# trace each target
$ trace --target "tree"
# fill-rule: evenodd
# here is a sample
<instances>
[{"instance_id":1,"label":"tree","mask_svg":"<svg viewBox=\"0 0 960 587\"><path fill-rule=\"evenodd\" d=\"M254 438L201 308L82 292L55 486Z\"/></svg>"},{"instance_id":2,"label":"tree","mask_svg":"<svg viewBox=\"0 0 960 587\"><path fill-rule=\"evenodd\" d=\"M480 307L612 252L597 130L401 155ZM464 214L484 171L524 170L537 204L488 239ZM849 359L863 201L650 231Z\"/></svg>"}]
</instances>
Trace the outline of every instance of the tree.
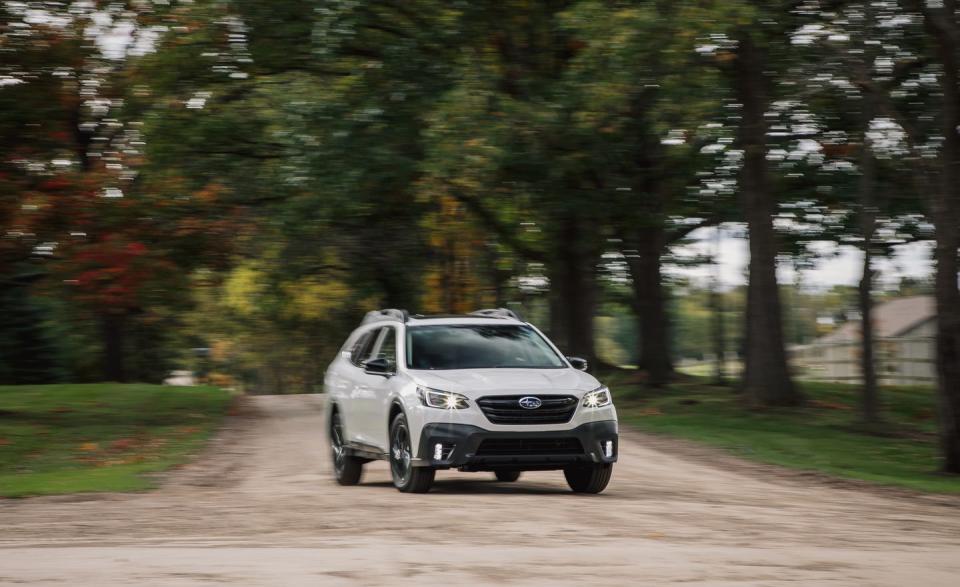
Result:
<instances>
[{"instance_id":1,"label":"tree","mask_svg":"<svg viewBox=\"0 0 960 587\"><path fill-rule=\"evenodd\" d=\"M32 283L43 277L43 273L25 266L15 276L0 283L0 316L4 316L4 325L0 333L0 380L5 384L29 384L58 382L64 375L59 364L59 349L50 329L46 327L44 309L31 290Z\"/></svg>"},{"instance_id":2,"label":"tree","mask_svg":"<svg viewBox=\"0 0 960 587\"><path fill-rule=\"evenodd\" d=\"M734 85L739 102L743 105L742 120L738 134L738 145L744 152L739 188L742 200L741 208L746 216L750 245L749 278L745 323L746 331L745 365L742 385L745 394L755 403L761 405L794 405L800 402L800 396L791 379L787 363L782 324L782 310L776 275L777 242L773 227L773 216L776 211L776 200L769 183L766 155L767 126L765 119L772 89L766 73L767 48L754 36L759 36L755 30L745 30L740 34L733 67Z\"/></svg>"},{"instance_id":3,"label":"tree","mask_svg":"<svg viewBox=\"0 0 960 587\"><path fill-rule=\"evenodd\" d=\"M613 10L604 2L579 2L564 17L577 42L585 47L575 56L558 94L565 96L578 140L575 163L583 167L593 189L607 204L607 216L601 220L622 243L622 252L629 267L639 339L639 366L647 371L649 384L660 387L669 381L673 371L667 303L662 266L667 251L694 229L717 221L726 193L697 193L698 176L706 175L717 162L714 156L703 154L703 149L718 138L707 122L713 122L722 108L723 89L713 69L695 51L714 14L702 6L662 2L623 2Z\"/></svg>"},{"instance_id":4,"label":"tree","mask_svg":"<svg viewBox=\"0 0 960 587\"><path fill-rule=\"evenodd\" d=\"M17 107L0 115L0 126L13 145L0 162L0 189L13 205L3 219L9 234L20 235L0 245L12 267L30 257L47 279L34 291L66 297L76 318L97 322L98 340L89 343L102 349L103 379L162 379L166 350L159 349L174 327L163 310L183 299L178 288L191 266L222 251L229 213L210 221L205 207L218 198L211 185L186 186L172 172L146 174L143 125L146 79L139 76L141 61L161 43L166 26L178 24L177 9L141 3L100 5L85 2L3 5L5 62L0 102ZM116 43L104 43L104 34L123 31Z\"/></svg>"},{"instance_id":5,"label":"tree","mask_svg":"<svg viewBox=\"0 0 960 587\"><path fill-rule=\"evenodd\" d=\"M802 70L804 77L815 81L807 86L811 96L808 100L821 128L817 138L823 148L823 164L818 172L832 189L820 191L820 205L828 212L823 217L837 220L821 222L816 239L828 238L840 243L854 243L863 253L857 299L860 315L860 364L862 377L861 420L872 426L880 421L880 398L875 365L872 305L875 276L874 258L889 253L893 245L914 239L923 208L912 193L917 183L901 179L925 173L925 164L907 166L903 161L912 154L905 141L896 139L900 131L890 117L895 105L894 95L907 93L904 83L925 64L910 41L916 25L902 18L902 9L894 2L842 2L832 11L821 12L818 26L807 28L796 35L797 42L813 47L809 64Z\"/></svg>"},{"instance_id":6,"label":"tree","mask_svg":"<svg viewBox=\"0 0 960 587\"><path fill-rule=\"evenodd\" d=\"M483 228L492 233L496 246L508 249L522 261L542 264L549 280L550 316L548 332L563 350L591 361L595 358L594 321L597 299L596 274L604 239L601 219L604 213L593 204L597 193L584 167L576 161L581 136L570 126L572 113L558 85L577 47L568 32L557 26L560 12L571 2L541 0L495 3L466 12L462 49L449 85L429 121L424 183L430 192L458 200Z\"/></svg>"},{"instance_id":7,"label":"tree","mask_svg":"<svg viewBox=\"0 0 960 587\"><path fill-rule=\"evenodd\" d=\"M941 96L940 117L939 181L930 197L931 214L936 230L935 258L936 262L935 293L937 309L937 357L940 434L944 470L951 473L960 473L960 290L958 286L960 235L960 19L956 0L944 0L938 6L915 0L912 5L922 16L931 46L929 56L942 68L939 74Z\"/></svg>"},{"instance_id":8,"label":"tree","mask_svg":"<svg viewBox=\"0 0 960 587\"><path fill-rule=\"evenodd\" d=\"M14 107L9 111L5 108L0 127L11 142L1 163L4 168L0 182L11 191L4 195L14 203L3 216L9 233L18 236L3 247L13 258L5 259L14 267L30 256L46 262L63 258L72 244L88 234L81 227L89 217L89 206L109 190L116 192L120 174L108 170L113 166L122 167L120 153L128 137L124 124L112 118L116 87L108 79L117 69L91 37L93 30L136 19L136 14L113 8L101 10L84 2L44 6L41 17L30 12L28 5L3 5L3 44L10 59L4 67L2 100Z\"/></svg>"}]
</instances>

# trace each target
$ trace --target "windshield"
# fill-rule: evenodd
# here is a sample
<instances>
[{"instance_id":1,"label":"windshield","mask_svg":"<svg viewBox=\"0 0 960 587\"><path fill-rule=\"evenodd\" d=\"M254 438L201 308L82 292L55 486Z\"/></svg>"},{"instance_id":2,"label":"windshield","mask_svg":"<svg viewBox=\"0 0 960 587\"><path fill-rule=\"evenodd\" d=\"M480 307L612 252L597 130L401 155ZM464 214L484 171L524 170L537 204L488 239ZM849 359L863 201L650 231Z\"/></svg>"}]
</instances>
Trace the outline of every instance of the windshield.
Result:
<instances>
[{"instance_id":1,"label":"windshield","mask_svg":"<svg viewBox=\"0 0 960 587\"><path fill-rule=\"evenodd\" d=\"M562 368L566 366L560 357L533 328L523 325L432 325L408 327L406 333L406 362L408 368L422 370L474 369L479 368Z\"/></svg>"}]
</instances>

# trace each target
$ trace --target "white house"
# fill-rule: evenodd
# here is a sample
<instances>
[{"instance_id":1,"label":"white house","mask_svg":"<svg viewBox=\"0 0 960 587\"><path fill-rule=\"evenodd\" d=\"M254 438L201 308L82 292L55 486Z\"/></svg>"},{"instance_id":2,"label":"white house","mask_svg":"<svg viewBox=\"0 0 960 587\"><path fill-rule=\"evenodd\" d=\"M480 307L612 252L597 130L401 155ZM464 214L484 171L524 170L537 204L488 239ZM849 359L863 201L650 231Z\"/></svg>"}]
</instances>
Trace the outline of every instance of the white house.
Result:
<instances>
[{"instance_id":1,"label":"white house","mask_svg":"<svg viewBox=\"0 0 960 587\"><path fill-rule=\"evenodd\" d=\"M881 384L896 385L935 384L935 306L933 296L912 296L893 300L876 305L873 310L873 318L877 375ZM791 348L792 364L802 379L856 383L862 381L860 365L860 338L861 326L858 319L844 324L836 330L807 345Z\"/></svg>"}]
</instances>

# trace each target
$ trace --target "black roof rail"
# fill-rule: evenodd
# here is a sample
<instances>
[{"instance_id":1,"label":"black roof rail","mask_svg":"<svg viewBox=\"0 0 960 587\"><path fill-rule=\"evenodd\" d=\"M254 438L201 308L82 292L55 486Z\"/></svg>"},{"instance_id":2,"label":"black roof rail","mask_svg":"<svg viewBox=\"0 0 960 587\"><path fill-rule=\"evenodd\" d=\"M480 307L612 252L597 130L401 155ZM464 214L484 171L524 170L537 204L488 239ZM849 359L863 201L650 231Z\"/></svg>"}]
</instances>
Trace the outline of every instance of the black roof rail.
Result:
<instances>
[{"instance_id":1,"label":"black roof rail","mask_svg":"<svg viewBox=\"0 0 960 587\"><path fill-rule=\"evenodd\" d=\"M391 309L384 309L367 312L361 324L366 324L378 321L397 321L405 323L409 320L409 314L406 310L400 309Z\"/></svg>"},{"instance_id":2,"label":"black roof rail","mask_svg":"<svg viewBox=\"0 0 960 587\"><path fill-rule=\"evenodd\" d=\"M505 308L495 308L493 309L481 309L470 313L470 315L481 316L495 318L505 318L514 319L519 321L523 321L519 313L513 310Z\"/></svg>"}]
</instances>

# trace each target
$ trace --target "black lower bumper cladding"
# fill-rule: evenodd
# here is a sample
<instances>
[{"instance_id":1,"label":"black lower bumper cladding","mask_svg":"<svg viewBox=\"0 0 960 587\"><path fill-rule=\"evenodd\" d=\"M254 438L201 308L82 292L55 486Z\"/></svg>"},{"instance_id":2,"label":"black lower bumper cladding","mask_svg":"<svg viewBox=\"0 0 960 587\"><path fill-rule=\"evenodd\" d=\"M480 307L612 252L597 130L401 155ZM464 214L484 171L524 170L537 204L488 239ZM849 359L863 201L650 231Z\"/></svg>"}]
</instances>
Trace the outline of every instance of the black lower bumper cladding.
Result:
<instances>
[{"instance_id":1,"label":"black lower bumper cladding","mask_svg":"<svg viewBox=\"0 0 960 587\"><path fill-rule=\"evenodd\" d=\"M468 471L482 471L506 469L527 470L542 470L561 469L572 465L585 464L614 463L617 459L618 450L617 423L611 420L583 424L570 430L525 432L490 431L471 425L447 423L432 423L424 426L419 443L417 465L441 468L457 468ZM442 445L437 452L436 444Z\"/></svg>"}]
</instances>

